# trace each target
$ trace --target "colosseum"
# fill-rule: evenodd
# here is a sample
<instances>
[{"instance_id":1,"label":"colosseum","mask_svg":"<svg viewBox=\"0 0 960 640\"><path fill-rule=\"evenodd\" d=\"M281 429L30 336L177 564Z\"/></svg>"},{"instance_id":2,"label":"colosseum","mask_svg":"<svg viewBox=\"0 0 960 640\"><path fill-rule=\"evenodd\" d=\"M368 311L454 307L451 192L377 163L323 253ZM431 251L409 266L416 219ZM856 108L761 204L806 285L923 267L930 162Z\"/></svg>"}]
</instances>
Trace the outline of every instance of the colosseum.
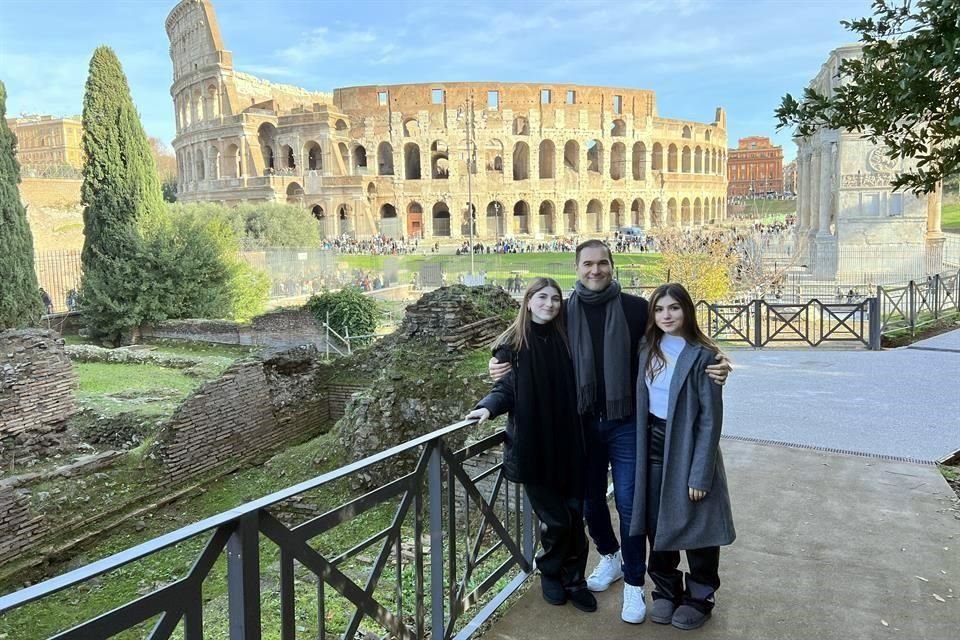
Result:
<instances>
[{"instance_id":1,"label":"colosseum","mask_svg":"<svg viewBox=\"0 0 960 640\"><path fill-rule=\"evenodd\" d=\"M575 85L519 83L435 83L348 87L325 94L271 83L233 69L231 52L225 50L210 0L182 0L165 20L174 72L171 93L175 107L177 135L173 143L179 167L179 197L186 202L288 201L312 211L326 236L343 235L464 239L472 234L485 239L503 237L540 238L558 235L603 236L626 225L646 228L694 226L720 221L725 217L727 135L724 109L717 108L711 124L658 117L654 91Z\"/></svg>"}]
</instances>

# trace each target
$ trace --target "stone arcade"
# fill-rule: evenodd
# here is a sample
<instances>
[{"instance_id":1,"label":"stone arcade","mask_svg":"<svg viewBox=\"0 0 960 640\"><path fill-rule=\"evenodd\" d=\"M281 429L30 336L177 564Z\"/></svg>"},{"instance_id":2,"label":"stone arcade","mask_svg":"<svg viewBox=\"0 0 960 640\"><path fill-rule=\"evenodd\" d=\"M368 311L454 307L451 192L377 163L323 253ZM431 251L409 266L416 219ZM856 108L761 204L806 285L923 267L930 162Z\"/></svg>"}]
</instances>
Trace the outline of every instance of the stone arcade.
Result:
<instances>
[{"instance_id":1,"label":"stone arcade","mask_svg":"<svg viewBox=\"0 0 960 640\"><path fill-rule=\"evenodd\" d=\"M180 199L187 202L289 201L307 208L319 220L325 235L463 238L470 234L468 202L473 202L476 236L487 239L504 236L537 237L569 234L604 235L623 226L695 226L721 220L726 216L726 115L721 107L710 124L659 118L653 91L553 84L440 83L350 87L323 94L268 82L235 70L220 33L210 0L182 0L165 21L173 67L172 95L178 132L173 144L177 155Z\"/></svg>"}]
</instances>

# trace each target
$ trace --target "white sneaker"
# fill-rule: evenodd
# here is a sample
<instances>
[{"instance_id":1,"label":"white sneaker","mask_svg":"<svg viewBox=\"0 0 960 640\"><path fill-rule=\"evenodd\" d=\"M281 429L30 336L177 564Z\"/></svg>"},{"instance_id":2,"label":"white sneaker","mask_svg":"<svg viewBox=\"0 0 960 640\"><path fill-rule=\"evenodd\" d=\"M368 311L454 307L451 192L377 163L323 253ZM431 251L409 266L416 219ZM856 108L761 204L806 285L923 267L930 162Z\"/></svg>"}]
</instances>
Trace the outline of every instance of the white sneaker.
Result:
<instances>
[{"instance_id":1,"label":"white sneaker","mask_svg":"<svg viewBox=\"0 0 960 640\"><path fill-rule=\"evenodd\" d=\"M597 592L601 592L606 590L616 581L623 578L621 554L619 550L612 554L602 555L599 562L593 571L587 579L587 586L590 591Z\"/></svg>"},{"instance_id":2,"label":"white sneaker","mask_svg":"<svg viewBox=\"0 0 960 640\"><path fill-rule=\"evenodd\" d=\"M645 619L646 613L645 596L643 587L625 584L623 590L623 602L621 616L622 620L629 623L636 624L642 623Z\"/></svg>"}]
</instances>

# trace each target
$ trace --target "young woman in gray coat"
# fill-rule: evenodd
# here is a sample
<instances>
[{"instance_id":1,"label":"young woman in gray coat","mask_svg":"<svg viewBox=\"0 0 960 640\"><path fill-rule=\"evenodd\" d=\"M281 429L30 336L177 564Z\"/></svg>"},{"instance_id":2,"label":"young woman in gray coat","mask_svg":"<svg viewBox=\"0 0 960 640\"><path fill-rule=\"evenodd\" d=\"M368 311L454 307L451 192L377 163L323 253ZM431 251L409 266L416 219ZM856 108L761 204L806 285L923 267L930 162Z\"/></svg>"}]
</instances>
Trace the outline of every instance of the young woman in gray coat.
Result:
<instances>
[{"instance_id":1,"label":"young woman in gray coat","mask_svg":"<svg viewBox=\"0 0 960 640\"><path fill-rule=\"evenodd\" d=\"M640 351L637 389L638 419L637 465L631 535L646 534L651 544L647 570L655 586L651 620L683 629L700 628L710 616L714 605L714 593L719 586L719 547L733 542L736 537L725 473L719 446L723 418L722 387L711 382L704 369L715 360L719 348L698 327L694 305L683 285L672 283L657 287L650 299L650 312L645 341ZM678 570L681 549L686 552L690 572L685 576Z\"/></svg>"}]
</instances>

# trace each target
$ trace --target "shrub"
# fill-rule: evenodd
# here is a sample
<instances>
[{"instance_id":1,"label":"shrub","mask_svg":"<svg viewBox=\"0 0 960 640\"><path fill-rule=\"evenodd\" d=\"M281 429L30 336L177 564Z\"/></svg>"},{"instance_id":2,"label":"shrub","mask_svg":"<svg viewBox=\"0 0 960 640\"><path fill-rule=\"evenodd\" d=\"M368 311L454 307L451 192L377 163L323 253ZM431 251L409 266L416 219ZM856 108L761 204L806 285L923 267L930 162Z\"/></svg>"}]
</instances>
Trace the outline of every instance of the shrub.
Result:
<instances>
[{"instance_id":1,"label":"shrub","mask_svg":"<svg viewBox=\"0 0 960 640\"><path fill-rule=\"evenodd\" d=\"M345 327L351 336L367 336L373 334L377 327L378 309L375 300L363 294L358 288L348 287L336 292L326 291L320 294L312 296L305 304L305 308L313 313L320 322L326 322L328 312L331 329L343 334ZM372 341L372 337L355 341L355 344L365 344Z\"/></svg>"}]
</instances>

